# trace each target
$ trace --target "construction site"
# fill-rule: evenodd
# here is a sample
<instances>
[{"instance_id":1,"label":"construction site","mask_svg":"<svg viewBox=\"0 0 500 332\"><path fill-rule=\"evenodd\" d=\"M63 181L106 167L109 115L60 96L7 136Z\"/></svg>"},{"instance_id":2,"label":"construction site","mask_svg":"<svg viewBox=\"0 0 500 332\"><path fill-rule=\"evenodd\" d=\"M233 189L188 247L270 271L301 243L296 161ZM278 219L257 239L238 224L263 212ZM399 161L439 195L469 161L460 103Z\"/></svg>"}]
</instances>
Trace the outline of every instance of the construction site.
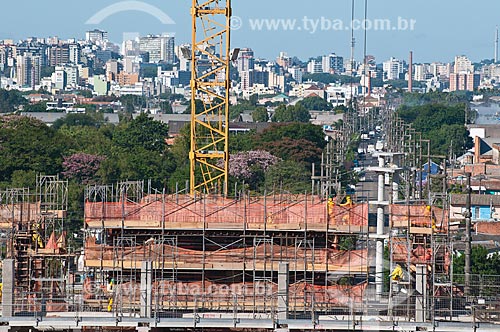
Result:
<instances>
[{"instance_id":1,"label":"construction site","mask_svg":"<svg viewBox=\"0 0 500 332\"><path fill-rule=\"evenodd\" d=\"M313 166L310 191L297 195L278 189L257 195L235 185L234 190L228 191L229 139L229 66L237 51L229 49L231 1L208 0L203 3L193 0L193 41L190 53L194 70L191 82L193 111L197 99L202 101L205 111L191 116L190 185L171 193L153 188L145 181L131 181L87 186L85 191L83 228L74 234L68 234L68 182L56 176L38 175L35 188L12 188L0 192L0 237L2 248L2 306L0 329L7 331L59 330L108 331L128 330L217 331L311 331L316 330L363 331L500 331L499 276L472 275L470 268L464 276L454 273L453 263L454 245L462 242L470 252L471 226L455 224L450 216L446 156L430 156L430 142L395 115L395 108L389 101L380 112L365 112L361 104L346 111L341 128L332 135L320 164ZM387 143L385 149L370 156L366 169L376 180L358 183L358 194L349 194L340 179L347 153L361 132L374 130L378 124ZM431 160L442 165L444 171L428 175L423 165ZM72 246L67 239L78 235L84 246Z\"/></svg>"},{"instance_id":2,"label":"construction site","mask_svg":"<svg viewBox=\"0 0 500 332\"><path fill-rule=\"evenodd\" d=\"M2 328L9 330L118 330L227 330L452 331L462 328L479 331L497 331L499 320L498 276L453 274L453 244L467 240L467 232L451 223L446 173L433 175L424 185L422 181L423 168L416 167L431 156L424 154L425 144L409 126L403 126L391 111L379 115L386 118L389 147L387 151L378 153L366 169L377 178L366 197L345 194L335 176L353 132L363 125L363 118L348 113L345 127L326 149L322 163L312 177L311 192L298 195L278 191L255 196L236 186L234 196L212 193L190 193L189 187L174 193L156 190L143 181L123 182L112 185L88 185L85 191L84 207L83 248L73 248L67 243L68 183L56 176L38 176L35 189L10 189L0 192L0 226L2 242Z\"/></svg>"},{"instance_id":3,"label":"construction site","mask_svg":"<svg viewBox=\"0 0 500 332\"><path fill-rule=\"evenodd\" d=\"M454 275L451 257L453 245L446 195L431 193L431 202L399 200L399 189L412 190L405 186L403 167L394 167L392 158L403 154L385 153L379 156L379 166L373 167L372 172L390 174L390 186L384 185L386 175L382 176L382 199L361 203L354 197L328 195L325 184L320 181L312 185L320 190L314 194L293 195L283 192L271 192L255 198L240 190L235 198L212 194L190 196L184 191L172 194L156 191L143 182L126 182L115 185L87 186L85 197L84 248L78 251L66 245L67 182L54 176L39 176L35 190L12 189L1 192L0 207L3 261L2 321L6 329L74 329L93 330L140 329L289 330L390 331L399 328L410 331L432 330L445 331L474 326L479 330L495 330L499 319L496 277Z\"/></svg>"}]
</instances>

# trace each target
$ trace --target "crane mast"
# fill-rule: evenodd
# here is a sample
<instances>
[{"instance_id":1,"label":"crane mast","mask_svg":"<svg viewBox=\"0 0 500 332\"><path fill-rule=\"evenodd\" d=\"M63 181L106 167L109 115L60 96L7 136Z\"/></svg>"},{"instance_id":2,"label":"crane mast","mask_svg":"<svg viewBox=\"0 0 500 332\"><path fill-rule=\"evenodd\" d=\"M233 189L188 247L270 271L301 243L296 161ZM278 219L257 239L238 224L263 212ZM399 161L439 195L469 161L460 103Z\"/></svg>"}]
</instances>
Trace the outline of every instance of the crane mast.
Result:
<instances>
[{"instance_id":1,"label":"crane mast","mask_svg":"<svg viewBox=\"0 0 500 332\"><path fill-rule=\"evenodd\" d=\"M229 101L230 79L230 64L231 60L230 45L231 0L193 0L191 9L192 21L192 37L191 60L192 67L191 90L191 133L190 166L190 187L191 195L198 193L221 193L226 195L228 186L229 152L228 140L229 136Z\"/></svg>"}]
</instances>

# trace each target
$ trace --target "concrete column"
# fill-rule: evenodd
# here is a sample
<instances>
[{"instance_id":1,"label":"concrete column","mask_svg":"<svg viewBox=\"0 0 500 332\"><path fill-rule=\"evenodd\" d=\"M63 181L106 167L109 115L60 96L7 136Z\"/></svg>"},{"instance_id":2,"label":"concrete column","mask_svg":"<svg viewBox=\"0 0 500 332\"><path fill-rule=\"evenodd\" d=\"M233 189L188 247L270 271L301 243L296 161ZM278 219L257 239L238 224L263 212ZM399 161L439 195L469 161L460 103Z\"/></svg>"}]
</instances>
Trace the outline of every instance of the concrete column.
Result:
<instances>
[{"instance_id":1,"label":"concrete column","mask_svg":"<svg viewBox=\"0 0 500 332\"><path fill-rule=\"evenodd\" d=\"M399 184L400 180L399 173L397 172L395 172L393 176L392 191L393 195L392 199L393 203L395 203L399 201Z\"/></svg>"},{"instance_id":2,"label":"concrete column","mask_svg":"<svg viewBox=\"0 0 500 332\"><path fill-rule=\"evenodd\" d=\"M3 278L2 305L2 317L7 318L13 317L14 311L13 305L14 303L14 295L15 273L15 263L13 259L4 259L3 261L2 280Z\"/></svg>"},{"instance_id":3,"label":"concrete column","mask_svg":"<svg viewBox=\"0 0 500 332\"><path fill-rule=\"evenodd\" d=\"M416 283L415 287L416 293L416 303L415 310L416 310L415 314L416 322L426 322L427 302L427 266L423 264L416 265Z\"/></svg>"},{"instance_id":4,"label":"concrete column","mask_svg":"<svg viewBox=\"0 0 500 332\"><path fill-rule=\"evenodd\" d=\"M384 197L385 173L379 173L378 178L378 199L379 204L377 208L377 232L376 255L376 273L375 277L376 291L377 297L383 293L383 262L384 242L381 237L384 233L384 208L380 203L384 201ZM384 157L379 157L379 167L382 168L385 166L385 161Z\"/></svg>"},{"instance_id":5,"label":"concrete column","mask_svg":"<svg viewBox=\"0 0 500 332\"><path fill-rule=\"evenodd\" d=\"M289 264L290 263L286 262L279 263L278 280L278 314L277 316L279 321L287 320L289 317L289 284Z\"/></svg>"},{"instance_id":6,"label":"concrete column","mask_svg":"<svg viewBox=\"0 0 500 332\"><path fill-rule=\"evenodd\" d=\"M140 312L141 318L151 318L152 314L152 261L143 261L141 267L140 303Z\"/></svg>"}]
</instances>

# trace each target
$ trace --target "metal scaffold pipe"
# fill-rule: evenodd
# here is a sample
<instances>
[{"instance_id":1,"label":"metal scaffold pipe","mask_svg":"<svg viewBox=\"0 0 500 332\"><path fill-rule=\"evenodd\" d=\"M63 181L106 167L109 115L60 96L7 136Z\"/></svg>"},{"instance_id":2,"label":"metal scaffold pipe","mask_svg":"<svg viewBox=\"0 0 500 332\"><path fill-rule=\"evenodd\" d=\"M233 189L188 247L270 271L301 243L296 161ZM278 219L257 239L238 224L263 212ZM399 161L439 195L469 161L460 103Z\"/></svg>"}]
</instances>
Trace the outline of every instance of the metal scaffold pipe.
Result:
<instances>
[{"instance_id":1,"label":"metal scaffold pipe","mask_svg":"<svg viewBox=\"0 0 500 332\"><path fill-rule=\"evenodd\" d=\"M384 193L385 177L384 173L379 173L378 178L378 200L379 204L377 208L377 232L376 255L376 275L375 279L376 287L376 293L379 297L383 292L383 260L384 242L382 238L384 231L384 208L380 203L384 201ZM378 160L379 164L378 166L382 169L385 165L385 158L381 155Z\"/></svg>"}]
</instances>

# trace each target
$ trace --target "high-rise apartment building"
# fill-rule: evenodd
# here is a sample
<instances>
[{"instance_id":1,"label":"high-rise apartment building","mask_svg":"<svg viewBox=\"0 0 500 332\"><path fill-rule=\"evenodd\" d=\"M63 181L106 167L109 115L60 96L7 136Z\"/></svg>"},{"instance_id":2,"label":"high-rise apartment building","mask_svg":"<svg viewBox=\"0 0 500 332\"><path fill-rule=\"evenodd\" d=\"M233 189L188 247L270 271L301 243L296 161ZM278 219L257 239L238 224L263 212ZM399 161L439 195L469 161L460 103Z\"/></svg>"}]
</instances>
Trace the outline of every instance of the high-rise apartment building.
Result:
<instances>
[{"instance_id":1,"label":"high-rise apartment building","mask_svg":"<svg viewBox=\"0 0 500 332\"><path fill-rule=\"evenodd\" d=\"M149 63L159 63L161 62L169 64L173 64L175 61L175 37L166 35L147 35L149 36L139 38L139 48L141 52L147 52L149 55Z\"/></svg>"},{"instance_id":2,"label":"high-rise apartment building","mask_svg":"<svg viewBox=\"0 0 500 332\"><path fill-rule=\"evenodd\" d=\"M89 31L86 32L86 41L91 43L94 44L104 43L108 41L108 32L96 29Z\"/></svg>"},{"instance_id":3,"label":"high-rise apartment building","mask_svg":"<svg viewBox=\"0 0 500 332\"><path fill-rule=\"evenodd\" d=\"M404 72L404 62L395 58L391 57L388 61L384 62L383 65L384 76L386 80L397 80L401 78L401 76Z\"/></svg>"},{"instance_id":4,"label":"high-rise apartment building","mask_svg":"<svg viewBox=\"0 0 500 332\"><path fill-rule=\"evenodd\" d=\"M248 48L243 48L245 49L241 49L237 60L237 67L238 71L240 74L244 71L254 70L254 52L252 49Z\"/></svg>"},{"instance_id":5,"label":"high-rise apartment building","mask_svg":"<svg viewBox=\"0 0 500 332\"><path fill-rule=\"evenodd\" d=\"M299 67L294 66L294 67L289 68L288 71L292 76L292 77L296 82L301 83L302 83L303 79L303 72L301 68Z\"/></svg>"},{"instance_id":6,"label":"high-rise apartment building","mask_svg":"<svg viewBox=\"0 0 500 332\"><path fill-rule=\"evenodd\" d=\"M308 63L307 68L307 72L311 74L323 73L323 63L320 61L313 59Z\"/></svg>"},{"instance_id":7,"label":"high-rise apartment building","mask_svg":"<svg viewBox=\"0 0 500 332\"><path fill-rule=\"evenodd\" d=\"M59 46L53 46L49 48L48 53L48 60L49 66L59 66L70 63L70 46L67 44Z\"/></svg>"},{"instance_id":8,"label":"high-rise apartment building","mask_svg":"<svg viewBox=\"0 0 500 332\"><path fill-rule=\"evenodd\" d=\"M251 87L252 87L254 83L253 80L253 76L254 70L245 70L240 73L241 83L241 89L243 90L247 90Z\"/></svg>"},{"instance_id":9,"label":"high-rise apartment building","mask_svg":"<svg viewBox=\"0 0 500 332\"><path fill-rule=\"evenodd\" d=\"M81 50L79 45L77 44L70 44L69 47L69 63L76 64L82 63L81 62Z\"/></svg>"},{"instance_id":10,"label":"high-rise apartment building","mask_svg":"<svg viewBox=\"0 0 500 332\"><path fill-rule=\"evenodd\" d=\"M450 73L450 86L449 91L473 91L479 87L480 83L480 75L470 72L466 73L463 72L459 73Z\"/></svg>"},{"instance_id":11,"label":"high-rise apartment building","mask_svg":"<svg viewBox=\"0 0 500 332\"><path fill-rule=\"evenodd\" d=\"M280 53L276 61L278 65L282 67L286 70L287 68L291 66L292 62L292 61L291 57L288 56L286 52L280 52Z\"/></svg>"},{"instance_id":12,"label":"high-rise apartment building","mask_svg":"<svg viewBox=\"0 0 500 332\"><path fill-rule=\"evenodd\" d=\"M324 73L328 73L337 74L343 72L344 68L344 61L343 57L339 56L334 53L322 57L322 69Z\"/></svg>"},{"instance_id":13,"label":"high-rise apartment building","mask_svg":"<svg viewBox=\"0 0 500 332\"><path fill-rule=\"evenodd\" d=\"M17 82L19 86L30 87L34 88L38 84L40 83L41 65L41 60L40 56L35 56L26 54L17 56L16 60L16 64Z\"/></svg>"},{"instance_id":14,"label":"high-rise apartment building","mask_svg":"<svg viewBox=\"0 0 500 332\"><path fill-rule=\"evenodd\" d=\"M4 71L7 66L9 57L11 52L10 48L6 46L0 45L0 71Z\"/></svg>"},{"instance_id":15,"label":"high-rise apartment building","mask_svg":"<svg viewBox=\"0 0 500 332\"><path fill-rule=\"evenodd\" d=\"M473 73L474 71L474 66L471 61L467 57L462 55L463 56L456 56L455 59L454 69L454 73Z\"/></svg>"}]
</instances>

